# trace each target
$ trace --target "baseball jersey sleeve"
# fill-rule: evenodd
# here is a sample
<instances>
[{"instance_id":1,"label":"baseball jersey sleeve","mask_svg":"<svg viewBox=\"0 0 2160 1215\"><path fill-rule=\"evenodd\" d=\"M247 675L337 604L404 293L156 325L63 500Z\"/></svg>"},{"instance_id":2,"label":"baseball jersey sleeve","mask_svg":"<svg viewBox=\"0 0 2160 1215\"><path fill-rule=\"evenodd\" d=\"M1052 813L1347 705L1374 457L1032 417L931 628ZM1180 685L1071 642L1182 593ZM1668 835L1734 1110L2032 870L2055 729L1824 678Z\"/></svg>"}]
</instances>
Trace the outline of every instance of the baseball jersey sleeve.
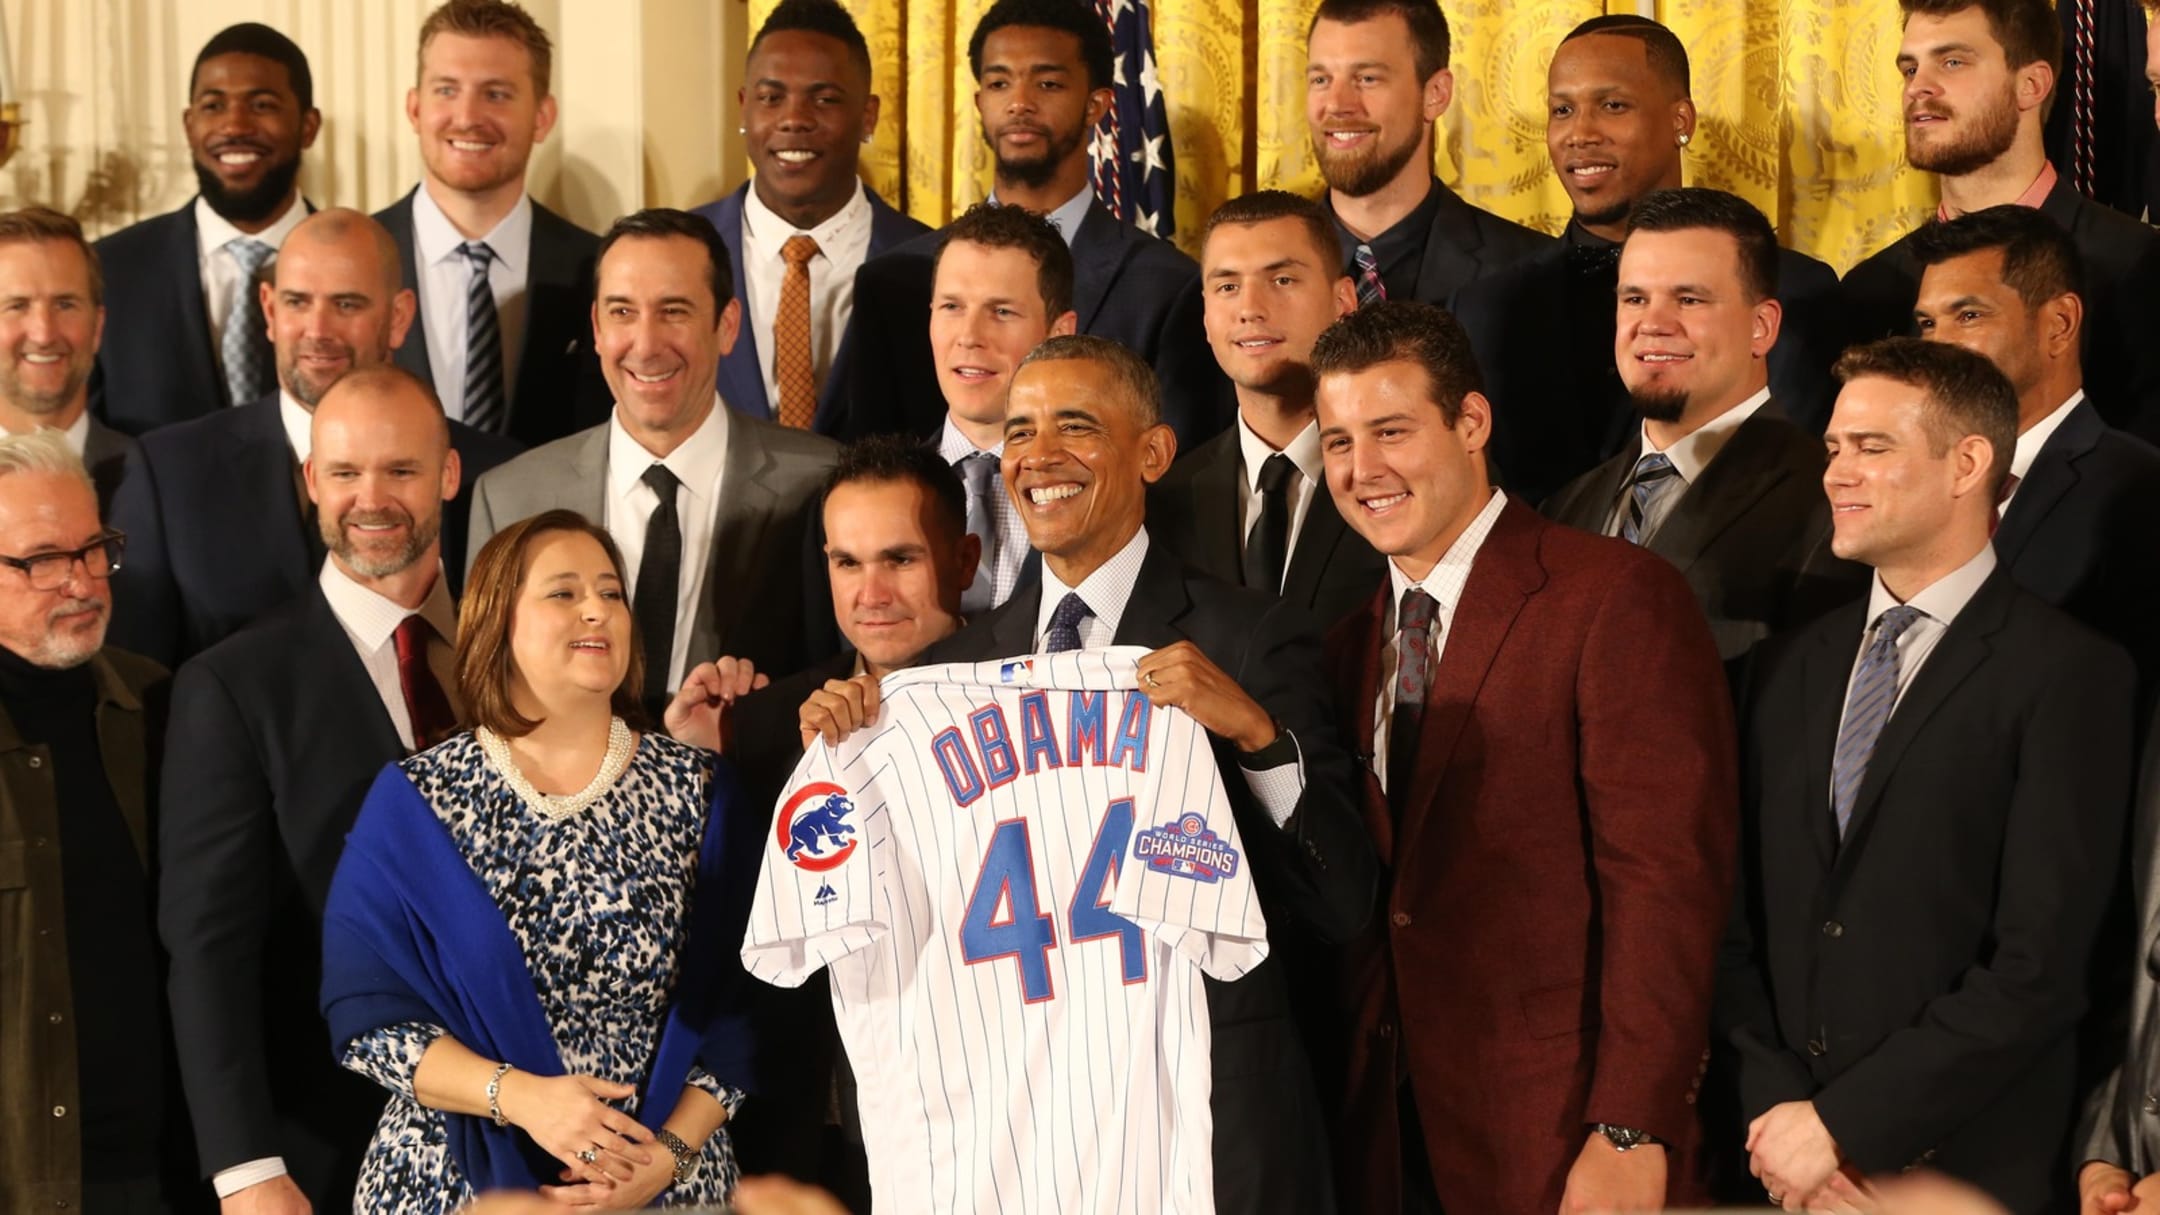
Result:
<instances>
[{"instance_id":1,"label":"baseball jersey sleeve","mask_svg":"<svg viewBox=\"0 0 2160 1215\"><path fill-rule=\"evenodd\" d=\"M1119 873L1110 909L1156 935L1158 941L1218 981L1240 978L1267 957L1266 925L1234 818L1205 733L1188 717L1174 709L1157 712L1160 749L1143 796L1134 799L1138 815Z\"/></svg>"},{"instance_id":2,"label":"baseball jersey sleeve","mask_svg":"<svg viewBox=\"0 0 2160 1215\"><path fill-rule=\"evenodd\" d=\"M875 790L864 788L859 762L839 767L831 749L817 741L805 752L776 811L773 828L765 837L763 860L741 954L746 969L755 977L778 986L799 987L812 973L877 941L888 929L880 909L888 905L883 868L891 859L887 807Z\"/></svg>"}]
</instances>

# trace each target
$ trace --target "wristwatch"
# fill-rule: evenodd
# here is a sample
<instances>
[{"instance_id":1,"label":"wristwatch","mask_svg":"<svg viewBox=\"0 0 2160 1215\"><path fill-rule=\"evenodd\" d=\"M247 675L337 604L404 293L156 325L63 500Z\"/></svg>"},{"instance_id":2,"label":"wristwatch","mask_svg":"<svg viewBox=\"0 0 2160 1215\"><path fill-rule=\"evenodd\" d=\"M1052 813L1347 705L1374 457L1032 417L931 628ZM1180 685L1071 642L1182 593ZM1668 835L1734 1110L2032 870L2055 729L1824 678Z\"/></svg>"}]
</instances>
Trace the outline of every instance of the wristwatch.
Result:
<instances>
[{"instance_id":1,"label":"wristwatch","mask_svg":"<svg viewBox=\"0 0 2160 1215\"><path fill-rule=\"evenodd\" d=\"M675 1133L662 1127L655 1134L656 1139L669 1150L675 1161L672 1185L679 1186L686 1184L694 1175L699 1156Z\"/></svg>"},{"instance_id":2,"label":"wristwatch","mask_svg":"<svg viewBox=\"0 0 2160 1215\"><path fill-rule=\"evenodd\" d=\"M1636 1147L1646 1144L1656 1144L1663 1147L1662 1141L1642 1130L1602 1123L1595 1124L1594 1129L1608 1140L1618 1152L1626 1152Z\"/></svg>"}]
</instances>

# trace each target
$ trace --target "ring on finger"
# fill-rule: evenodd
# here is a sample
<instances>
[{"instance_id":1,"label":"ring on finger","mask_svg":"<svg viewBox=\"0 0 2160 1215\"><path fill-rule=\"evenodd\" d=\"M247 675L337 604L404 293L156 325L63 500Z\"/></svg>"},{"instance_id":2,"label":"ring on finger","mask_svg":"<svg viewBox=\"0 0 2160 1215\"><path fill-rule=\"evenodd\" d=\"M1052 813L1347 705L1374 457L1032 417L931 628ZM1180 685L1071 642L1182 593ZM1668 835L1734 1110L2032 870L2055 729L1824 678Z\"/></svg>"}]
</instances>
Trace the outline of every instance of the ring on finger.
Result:
<instances>
[{"instance_id":1,"label":"ring on finger","mask_svg":"<svg viewBox=\"0 0 2160 1215\"><path fill-rule=\"evenodd\" d=\"M1150 672L1143 677L1143 681L1148 688L1152 689L1159 690L1160 685L1158 680L1154 673Z\"/></svg>"},{"instance_id":2,"label":"ring on finger","mask_svg":"<svg viewBox=\"0 0 2160 1215\"><path fill-rule=\"evenodd\" d=\"M597 1159L599 1152L597 1145L582 1150L576 1154L578 1160L587 1165L593 1165Z\"/></svg>"},{"instance_id":3,"label":"ring on finger","mask_svg":"<svg viewBox=\"0 0 2160 1215\"><path fill-rule=\"evenodd\" d=\"M1766 1191L1767 1197L1772 1204L1777 1205L1782 1205L1783 1201L1783 1196L1775 1192Z\"/></svg>"}]
</instances>

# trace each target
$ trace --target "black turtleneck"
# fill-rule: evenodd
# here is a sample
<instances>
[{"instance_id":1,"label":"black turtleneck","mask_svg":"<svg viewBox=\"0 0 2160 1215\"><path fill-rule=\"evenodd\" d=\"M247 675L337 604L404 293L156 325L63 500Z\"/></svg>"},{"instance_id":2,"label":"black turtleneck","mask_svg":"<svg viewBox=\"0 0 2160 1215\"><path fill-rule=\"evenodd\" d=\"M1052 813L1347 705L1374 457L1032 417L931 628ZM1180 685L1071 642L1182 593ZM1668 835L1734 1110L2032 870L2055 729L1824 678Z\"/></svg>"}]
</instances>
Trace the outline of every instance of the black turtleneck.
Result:
<instances>
[{"instance_id":1,"label":"black turtleneck","mask_svg":"<svg viewBox=\"0 0 2160 1215\"><path fill-rule=\"evenodd\" d=\"M97 729L98 685L90 665L58 670L38 667L0 646L0 705L25 741L46 748L55 783L66 939L76 1034L83 1177L119 1181L156 1175L163 1077L161 996L148 877L104 768Z\"/></svg>"}]
</instances>

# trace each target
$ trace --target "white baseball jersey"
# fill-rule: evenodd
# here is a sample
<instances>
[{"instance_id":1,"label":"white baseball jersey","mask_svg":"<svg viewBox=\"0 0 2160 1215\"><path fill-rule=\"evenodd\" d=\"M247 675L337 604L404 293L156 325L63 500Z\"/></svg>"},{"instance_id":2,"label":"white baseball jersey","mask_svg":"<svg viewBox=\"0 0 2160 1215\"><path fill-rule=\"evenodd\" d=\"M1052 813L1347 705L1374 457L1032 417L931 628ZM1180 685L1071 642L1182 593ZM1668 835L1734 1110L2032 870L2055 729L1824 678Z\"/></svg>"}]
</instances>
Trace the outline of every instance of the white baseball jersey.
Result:
<instances>
[{"instance_id":1,"label":"white baseball jersey","mask_svg":"<svg viewBox=\"0 0 2160 1215\"><path fill-rule=\"evenodd\" d=\"M1181 711L1153 708L1136 687L1135 646L909 670L886 678L877 722L835 747L811 746L777 810L741 955L751 974L790 987L828 966L838 1027L857 1078L873 1192L880 1209L946 1212L1142 1213L1212 1211L1210 1030L1202 974L1236 979L1266 957L1265 923L1206 733Z\"/></svg>"}]
</instances>

